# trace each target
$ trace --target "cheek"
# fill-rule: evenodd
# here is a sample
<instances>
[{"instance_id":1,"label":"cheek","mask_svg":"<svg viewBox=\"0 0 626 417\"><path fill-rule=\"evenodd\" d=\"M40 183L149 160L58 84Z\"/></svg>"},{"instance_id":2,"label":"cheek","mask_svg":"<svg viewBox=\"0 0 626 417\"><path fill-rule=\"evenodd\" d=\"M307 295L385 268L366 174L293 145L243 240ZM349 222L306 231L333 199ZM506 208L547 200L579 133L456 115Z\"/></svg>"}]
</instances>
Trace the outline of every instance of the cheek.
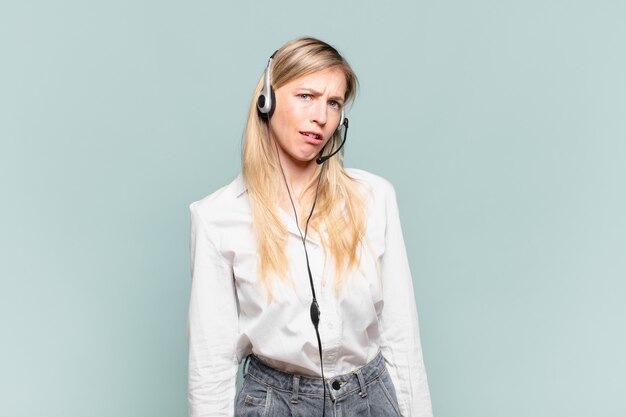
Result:
<instances>
[{"instance_id":1,"label":"cheek","mask_svg":"<svg viewBox=\"0 0 626 417\"><path fill-rule=\"evenodd\" d=\"M286 122L293 117L294 110L295 110L289 98L283 95L277 94L276 99L276 107L274 113L274 117L280 118L281 122Z\"/></svg>"},{"instance_id":2,"label":"cheek","mask_svg":"<svg viewBox=\"0 0 626 417\"><path fill-rule=\"evenodd\" d=\"M332 145L333 137L334 130L331 130L328 134L328 139L324 142L324 146L325 146L330 143L329 147L330 146ZM335 146L338 146L338 144L336 141Z\"/></svg>"},{"instance_id":3,"label":"cheek","mask_svg":"<svg viewBox=\"0 0 626 417\"><path fill-rule=\"evenodd\" d=\"M281 108L277 108L274 113L272 117L270 122L271 130L275 137L282 138L289 129L290 129L292 116L288 112Z\"/></svg>"},{"instance_id":4,"label":"cheek","mask_svg":"<svg viewBox=\"0 0 626 417\"><path fill-rule=\"evenodd\" d=\"M291 108L287 108L283 113L282 122L287 126L292 126L296 125L301 118L301 116L299 113L297 109Z\"/></svg>"}]
</instances>

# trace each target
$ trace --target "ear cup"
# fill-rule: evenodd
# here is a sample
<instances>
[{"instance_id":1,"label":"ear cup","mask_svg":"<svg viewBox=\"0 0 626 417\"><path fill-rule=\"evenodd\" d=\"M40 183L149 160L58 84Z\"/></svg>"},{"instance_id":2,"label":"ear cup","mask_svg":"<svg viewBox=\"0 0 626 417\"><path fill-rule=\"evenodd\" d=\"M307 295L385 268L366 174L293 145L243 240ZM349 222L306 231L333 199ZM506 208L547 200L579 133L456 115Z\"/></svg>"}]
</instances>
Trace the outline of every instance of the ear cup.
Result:
<instances>
[{"instance_id":1,"label":"ear cup","mask_svg":"<svg viewBox=\"0 0 626 417\"><path fill-rule=\"evenodd\" d=\"M269 119L272 115L274 111L275 107L275 95L273 89L270 88L269 95L262 91L259 96L257 100L257 108L260 116L264 119Z\"/></svg>"},{"instance_id":2,"label":"ear cup","mask_svg":"<svg viewBox=\"0 0 626 417\"><path fill-rule=\"evenodd\" d=\"M271 86L271 67L272 61L277 51L269 58L265 71L263 79L264 81L262 89L257 100L257 108L260 116L265 119L269 119L273 113L275 106L275 97L274 92Z\"/></svg>"},{"instance_id":3,"label":"ear cup","mask_svg":"<svg viewBox=\"0 0 626 417\"><path fill-rule=\"evenodd\" d=\"M261 109L265 107L266 98L265 94L261 93L260 94L257 100L257 107L261 112Z\"/></svg>"}]
</instances>

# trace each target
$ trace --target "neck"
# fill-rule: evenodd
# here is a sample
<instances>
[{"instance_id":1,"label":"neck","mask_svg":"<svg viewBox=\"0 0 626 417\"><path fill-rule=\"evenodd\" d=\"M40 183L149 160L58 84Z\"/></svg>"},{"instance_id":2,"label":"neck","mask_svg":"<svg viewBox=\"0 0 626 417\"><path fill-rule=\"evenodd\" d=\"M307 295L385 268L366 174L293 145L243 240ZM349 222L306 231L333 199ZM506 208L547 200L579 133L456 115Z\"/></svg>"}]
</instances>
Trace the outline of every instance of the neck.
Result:
<instances>
[{"instance_id":1,"label":"neck","mask_svg":"<svg viewBox=\"0 0 626 417\"><path fill-rule=\"evenodd\" d=\"M305 165L296 164L291 161L285 161L281 156L281 161L286 181L294 197L300 199L309 186L311 186L315 181L320 172L321 166L317 165L314 161Z\"/></svg>"},{"instance_id":2,"label":"neck","mask_svg":"<svg viewBox=\"0 0 626 417\"><path fill-rule=\"evenodd\" d=\"M280 158L280 162L285 178L287 184L294 198L300 199L309 186L311 186L315 181L320 172L322 166L318 165L314 159L310 161L298 161L293 159L278 147L278 154Z\"/></svg>"}]
</instances>

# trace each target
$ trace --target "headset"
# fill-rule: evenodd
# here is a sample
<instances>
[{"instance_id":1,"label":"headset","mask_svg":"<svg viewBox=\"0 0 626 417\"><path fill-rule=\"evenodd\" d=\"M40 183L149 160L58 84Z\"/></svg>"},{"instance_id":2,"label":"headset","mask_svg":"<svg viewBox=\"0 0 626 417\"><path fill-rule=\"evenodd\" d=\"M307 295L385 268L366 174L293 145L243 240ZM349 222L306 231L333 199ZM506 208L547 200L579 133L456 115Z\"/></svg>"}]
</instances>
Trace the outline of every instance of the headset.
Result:
<instances>
[{"instance_id":1,"label":"headset","mask_svg":"<svg viewBox=\"0 0 626 417\"><path fill-rule=\"evenodd\" d=\"M314 210L318 196L320 182L322 177L320 173L312 206L306 222L304 234L301 232L296 209L287 182L285 175L279 160L279 164L295 216L296 224L301 237L304 249L307 269L312 295L312 300L310 308L310 315L312 323L315 329L318 345L322 380L325 381L324 374L322 348L321 338L319 332L319 324L321 315L315 292L315 288L310 267L308 254L306 246L306 238L308 230L308 226ZM271 85L271 68L273 59L278 51L275 51L270 57L264 72L263 81L263 86L257 99L257 108L259 116L268 122L268 127L276 105L276 101L275 94ZM346 141L349 124L349 120L345 117L343 108L342 108L340 120L337 129L344 125L344 137L339 147L328 155L324 156L319 156L316 160L317 165L321 165L341 150ZM326 393L326 383L323 382L324 395L323 398L324 403L322 416L325 417Z\"/></svg>"},{"instance_id":2,"label":"headset","mask_svg":"<svg viewBox=\"0 0 626 417\"><path fill-rule=\"evenodd\" d=\"M275 93L271 85L271 67L273 59L278 51L275 51L269 58L263 77L263 86L257 99L257 109L261 118L269 121L275 109L276 103ZM340 151L346 142L348 127L349 129L349 120L345 116L344 110L342 107L340 119L337 129L343 125L345 127L343 140L338 148L330 154L325 156L321 156L316 159L317 164L321 165L322 164Z\"/></svg>"},{"instance_id":3,"label":"headset","mask_svg":"<svg viewBox=\"0 0 626 417\"><path fill-rule=\"evenodd\" d=\"M275 108L275 94L271 86L271 65L275 55L279 51L275 51L270 57L267 64L266 68L264 72L264 81L262 89L258 97L257 102L257 108L260 115L263 119L267 119L271 118Z\"/></svg>"}]
</instances>

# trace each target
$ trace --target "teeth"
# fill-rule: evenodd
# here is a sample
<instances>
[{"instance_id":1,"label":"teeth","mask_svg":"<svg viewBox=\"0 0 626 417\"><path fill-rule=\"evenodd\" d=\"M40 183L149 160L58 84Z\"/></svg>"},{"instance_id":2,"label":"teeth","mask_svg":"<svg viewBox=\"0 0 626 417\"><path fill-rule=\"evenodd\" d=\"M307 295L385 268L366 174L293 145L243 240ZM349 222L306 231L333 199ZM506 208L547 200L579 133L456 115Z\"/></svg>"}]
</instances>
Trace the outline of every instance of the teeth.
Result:
<instances>
[{"instance_id":1,"label":"teeth","mask_svg":"<svg viewBox=\"0 0 626 417\"><path fill-rule=\"evenodd\" d=\"M313 138L318 139L320 139L320 136L312 133L305 133L305 135L306 135Z\"/></svg>"}]
</instances>

